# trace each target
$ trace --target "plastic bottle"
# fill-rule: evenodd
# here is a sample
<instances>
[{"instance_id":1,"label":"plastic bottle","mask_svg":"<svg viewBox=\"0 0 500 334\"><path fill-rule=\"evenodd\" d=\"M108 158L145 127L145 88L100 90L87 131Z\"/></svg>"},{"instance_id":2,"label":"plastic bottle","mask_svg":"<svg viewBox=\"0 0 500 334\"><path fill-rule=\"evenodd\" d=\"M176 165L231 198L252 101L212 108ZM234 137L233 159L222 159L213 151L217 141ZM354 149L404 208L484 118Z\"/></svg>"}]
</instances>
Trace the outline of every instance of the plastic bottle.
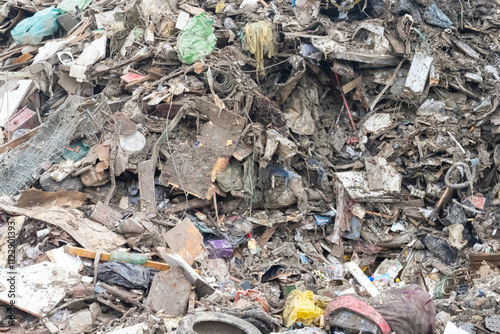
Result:
<instances>
[{"instance_id":1,"label":"plastic bottle","mask_svg":"<svg viewBox=\"0 0 500 334\"><path fill-rule=\"evenodd\" d=\"M110 261L125 262L133 264L142 264L146 263L149 259L149 256L145 254L134 254L115 251L110 253Z\"/></svg>"}]
</instances>

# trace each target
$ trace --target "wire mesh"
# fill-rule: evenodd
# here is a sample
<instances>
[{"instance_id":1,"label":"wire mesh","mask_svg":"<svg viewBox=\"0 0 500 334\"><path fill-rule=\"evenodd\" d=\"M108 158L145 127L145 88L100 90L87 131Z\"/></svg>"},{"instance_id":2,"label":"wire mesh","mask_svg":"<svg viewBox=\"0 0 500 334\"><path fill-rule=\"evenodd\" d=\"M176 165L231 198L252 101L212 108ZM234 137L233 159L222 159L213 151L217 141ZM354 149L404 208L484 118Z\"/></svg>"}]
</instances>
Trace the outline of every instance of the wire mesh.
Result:
<instances>
[{"instance_id":1,"label":"wire mesh","mask_svg":"<svg viewBox=\"0 0 500 334\"><path fill-rule=\"evenodd\" d=\"M34 184L44 170L44 166L49 166L61 156L66 146L78 135L96 136L97 132L101 129L104 122L100 123L102 119L101 112L105 111L107 104L105 97L101 96L95 96L88 99L76 96L71 96L55 111L54 111L40 127L34 137L25 143L18 146L0 156L0 192L13 197ZM90 112L92 120L87 117ZM81 131L81 135L77 133L77 129ZM101 127L97 129L99 123Z\"/></svg>"}]
</instances>

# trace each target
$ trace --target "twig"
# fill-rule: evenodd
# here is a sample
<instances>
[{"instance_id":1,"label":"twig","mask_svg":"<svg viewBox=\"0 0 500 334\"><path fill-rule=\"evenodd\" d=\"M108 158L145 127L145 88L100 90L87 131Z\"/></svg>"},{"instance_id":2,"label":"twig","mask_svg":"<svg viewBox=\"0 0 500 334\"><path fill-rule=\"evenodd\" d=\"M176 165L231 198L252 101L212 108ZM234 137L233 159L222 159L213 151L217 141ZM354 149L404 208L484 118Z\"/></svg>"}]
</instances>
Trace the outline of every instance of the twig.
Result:
<instances>
[{"instance_id":1,"label":"twig","mask_svg":"<svg viewBox=\"0 0 500 334\"><path fill-rule=\"evenodd\" d=\"M376 105L380 100L384 94L392 85L395 81L398 73L405 60L405 58L403 58L398 65L393 74L382 91L378 94L376 98L373 102L370 107L370 110L373 111Z\"/></svg>"}]
</instances>

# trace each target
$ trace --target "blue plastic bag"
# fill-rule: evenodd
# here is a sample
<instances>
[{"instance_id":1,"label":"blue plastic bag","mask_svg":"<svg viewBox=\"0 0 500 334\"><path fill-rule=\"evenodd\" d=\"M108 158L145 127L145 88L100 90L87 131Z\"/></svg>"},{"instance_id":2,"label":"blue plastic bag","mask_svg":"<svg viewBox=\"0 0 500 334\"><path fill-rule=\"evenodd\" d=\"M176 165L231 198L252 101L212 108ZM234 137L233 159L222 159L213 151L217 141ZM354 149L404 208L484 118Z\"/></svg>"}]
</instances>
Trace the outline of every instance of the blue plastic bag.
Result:
<instances>
[{"instance_id":1,"label":"blue plastic bag","mask_svg":"<svg viewBox=\"0 0 500 334\"><path fill-rule=\"evenodd\" d=\"M33 16L23 20L11 31L11 35L18 44L23 45L28 45L26 44L34 45L39 44L45 36L53 35L59 29L59 23L55 20L61 14L59 10L55 8L48 8L34 14Z\"/></svg>"}]
</instances>

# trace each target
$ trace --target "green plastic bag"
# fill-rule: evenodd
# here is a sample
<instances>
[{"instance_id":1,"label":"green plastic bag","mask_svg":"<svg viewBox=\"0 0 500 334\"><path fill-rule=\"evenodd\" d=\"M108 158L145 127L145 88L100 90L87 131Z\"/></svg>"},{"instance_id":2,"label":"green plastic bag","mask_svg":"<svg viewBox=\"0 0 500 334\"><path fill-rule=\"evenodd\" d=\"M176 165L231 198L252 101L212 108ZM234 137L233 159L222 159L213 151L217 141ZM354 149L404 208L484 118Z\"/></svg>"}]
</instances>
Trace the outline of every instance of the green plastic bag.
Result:
<instances>
[{"instance_id":1,"label":"green plastic bag","mask_svg":"<svg viewBox=\"0 0 500 334\"><path fill-rule=\"evenodd\" d=\"M181 32L177 40L178 56L182 63L191 64L209 55L213 52L217 40L212 30L212 26L211 25L213 21L205 12L190 19L183 30Z\"/></svg>"},{"instance_id":2,"label":"green plastic bag","mask_svg":"<svg viewBox=\"0 0 500 334\"><path fill-rule=\"evenodd\" d=\"M75 7L77 7L77 5L80 10L83 10L87 8L92 2L92 0L64 0L56 7L62 12L60 13L65 13L69 12L73 13L76 12Z\"/></svg>"}]
</instances>

